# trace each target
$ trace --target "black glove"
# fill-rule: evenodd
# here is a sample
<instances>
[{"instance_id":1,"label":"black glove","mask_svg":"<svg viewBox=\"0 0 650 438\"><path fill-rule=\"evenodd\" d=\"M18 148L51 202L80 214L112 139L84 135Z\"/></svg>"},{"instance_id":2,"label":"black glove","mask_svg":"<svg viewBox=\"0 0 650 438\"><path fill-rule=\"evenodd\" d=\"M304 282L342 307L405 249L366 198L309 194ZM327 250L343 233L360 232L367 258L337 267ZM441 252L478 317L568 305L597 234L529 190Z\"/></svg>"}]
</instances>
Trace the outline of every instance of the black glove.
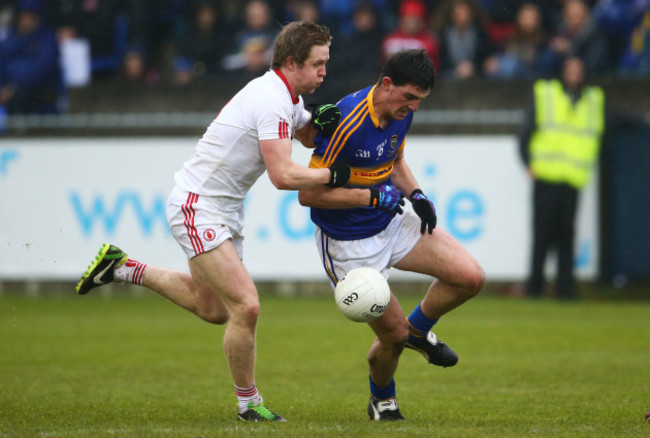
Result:
<instances>
[{"instance_id":1,"label":"black glove","mask_svg":"<svg viewBox=\"0 0 650 438\"><path fill-rule=\"evenodd\" d=\"M377 189L370 189L371 197L369 206L385 211L392 215L404 213L402 207L405 203L403 199L404 198L404 194L394 186L389 184L385 184Z\"/></svg>"},{"instance_id":2,"label":"black glove","mask_svg":"<svg viewBox=\"0 0 650 438\"><path fill-rule=\"evenodd\" d=\"M349 164L347 160L343 158L338 158L329 168L331 173L330 180L326 185L333 188L340 187L344 185L349 181L351 174L351 170Z\"/></svg>"},{"instance_id":3,"label":"black glove","mask_svg":"<svg viewBox=\"0 0 650 438\"><path fill-rule=\"evenodd\" d=\"M325 104L321 105L315 106L311 109L311 125L317 130L321 132L324 137L330 137L335 131L339 123L341 116L340 110L336 105L330 104Z\"/></svg>"},{"instance_id":4,"label":"black glove","mask_svg":"<svg viewBox=\"0 0 650 438\"><path fill-rule=\"evenodd\" d=\"M437 218L435 209L432 203L423 193L421 189L416 189L411 194L409 198L411 201L413 209L420 218L421 220L421 234L424 234L426 229L428 228L428 233L431 234L437 223Z\"/></svg>"}]
</instances>

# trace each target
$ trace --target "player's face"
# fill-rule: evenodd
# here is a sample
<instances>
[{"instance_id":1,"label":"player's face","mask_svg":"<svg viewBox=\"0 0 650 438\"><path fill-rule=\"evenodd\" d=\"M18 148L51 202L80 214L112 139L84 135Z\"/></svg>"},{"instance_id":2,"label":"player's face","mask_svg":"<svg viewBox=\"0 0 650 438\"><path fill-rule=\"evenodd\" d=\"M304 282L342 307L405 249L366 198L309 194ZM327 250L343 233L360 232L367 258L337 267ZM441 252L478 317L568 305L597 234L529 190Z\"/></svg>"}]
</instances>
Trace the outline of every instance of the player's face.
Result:
<instances>
[{"instance_id":1,"label":"player's face","mask_svg":"<svg viewBox=\"0 0 650 438\"><path fill-rule=\"evenodd\" d=\"M429 95L429 91L423 91L419 88L410 84L399 86L391 84L387 98L388 108L391 119L401 120L405 118L409 112L418 110L420 102Z\"/></svg>"},{"instance_id":2,"label":"player's face","mask_svg":"<svg viewBox=\"0 0 650 438\"><path fill-rule=\"evenodd\" d=\"M326 74L326 64L329 59L329 46L325 45L318 46L313 46L308 57L302 66L297 66L296 83L296 88L295 92L298 94L312 94L322 83Z\"/></svg>"}]
</instances>

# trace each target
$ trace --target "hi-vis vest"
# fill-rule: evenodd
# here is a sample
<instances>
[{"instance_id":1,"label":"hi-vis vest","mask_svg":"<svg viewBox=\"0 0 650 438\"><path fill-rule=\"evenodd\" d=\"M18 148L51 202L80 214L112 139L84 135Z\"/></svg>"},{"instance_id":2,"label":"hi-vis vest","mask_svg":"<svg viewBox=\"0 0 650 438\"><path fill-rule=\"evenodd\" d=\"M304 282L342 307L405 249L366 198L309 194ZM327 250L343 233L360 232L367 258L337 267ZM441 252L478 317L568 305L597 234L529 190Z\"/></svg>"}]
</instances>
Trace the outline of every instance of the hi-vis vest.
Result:
<instances>
[{"instance_id":1,"label":"hi-vis vest","mask_svg":"<svg viewBox=\"0 0 650 438\"><path fill-rule=\"evenodd\" d=\"M564 91L561 82L557 80L538 80L534 86L536 121L537 128L530 141L531 169L536 178L543 181L555 183L567 183L577 188L581 188L588 182L593 165L598 156L605 122L604 92L599 87L585 87L579 100L574 104Z\"/></svg>"}]
</instances>

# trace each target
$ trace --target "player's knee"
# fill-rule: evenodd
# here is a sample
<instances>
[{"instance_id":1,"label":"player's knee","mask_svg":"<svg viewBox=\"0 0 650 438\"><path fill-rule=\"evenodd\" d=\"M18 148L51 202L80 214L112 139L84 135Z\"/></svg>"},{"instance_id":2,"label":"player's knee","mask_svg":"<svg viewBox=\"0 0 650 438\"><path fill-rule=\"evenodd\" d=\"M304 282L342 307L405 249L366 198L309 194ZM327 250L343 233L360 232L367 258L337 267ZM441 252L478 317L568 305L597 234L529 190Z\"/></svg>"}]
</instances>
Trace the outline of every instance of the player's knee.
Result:
<instances>
[{"instance_id":1,"label":"player's knee","mask_svg":"<svg viewBox=\"0 0 650 438\"><path fill-rule=\"evenodd\" d=\"M399 355L405 347L408 340L408 328L406 324L401 324L395 327L388 333L386 333L379 338L380 342L384 348L392 350L393 354Z\"/></svg>"},{"instance_id":2,"label":"player's knee","mask_svg":"<svg viewBox=\"0 0 650 438\"><path fill-rule=\"evenodd\" d=\"M395 334L393 342L393 349L396 354L401 354L407 343L408 339L408 330L404 329Z\"/></svg>"},{"instance_id":3,"label":"player's knee","mask_svg":"<svg viewBox=\"0 0 650 438\"><path fill-rule=\"evenodd\" d=\"M380 340L380 344L384 352L389 352L392 357L397 358L400 356L405 348L408 338L408 331L406 335L400 334L395 334L389 337L384 338ZM379 355L378 351L371 349L367 357L368 364L371 367L379 363L379 358L381 357L385 360L386 355Z\"/></svg>"},{"instance_id":4,"label":"player's knee","mask_svg":"<svg viewBox=\"0 0 650 438\"><path fill-rule=\"evenodd\" d=\"M254 298L250 298L243 301L237 305L236 314L238 319L243 323L247 325L255 326L259 317L260 309L260 304L258 299Z\"/></svg>"},{"instance_id":5,"label":"player's knee","mask_svg":"<svg viewBox=\"0 0 650 438\"><path fill-rule=\"evenodd\" d=\"M481 266L476 264L469 269L464 273L463 284L463 291L466 296L466 300L472 298L478 294L484 286L486 278L485 273Z\"/></svg>"}]
</instances>

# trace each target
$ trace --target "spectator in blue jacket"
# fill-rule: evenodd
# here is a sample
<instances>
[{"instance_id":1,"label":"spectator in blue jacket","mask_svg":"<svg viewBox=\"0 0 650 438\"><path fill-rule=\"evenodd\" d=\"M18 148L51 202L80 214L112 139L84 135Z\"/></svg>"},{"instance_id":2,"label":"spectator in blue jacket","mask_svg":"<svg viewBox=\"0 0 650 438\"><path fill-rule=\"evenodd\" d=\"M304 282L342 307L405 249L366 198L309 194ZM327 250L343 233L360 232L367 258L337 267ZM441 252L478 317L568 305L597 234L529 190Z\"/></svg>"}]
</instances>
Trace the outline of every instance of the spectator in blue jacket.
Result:
<instances>
[{"instance_id":1,"label":"spectator in blue jacket","mask_svg":"<svg viewBox=\"0 0 650 438\"><path fill-rule=\"evenodd\" d=\"M642 15L641 22L633 30L630 36L627 48L623 54L620 64L620 73L625 76L641 76L650 77L650 9Z\"/></svg>"},{"instance_id":2,"label":"spectator in blue jacket","mask_svg":"<svg viewBox=\"0 0 650 438\"><path fill-rule=\"evenodd\" d=\"M16 11L15 24L6 40L0 44L0 106L4 106L9 113L49 113L57 111L58 94L61 86L58 45L54 31L44 26L41 17L42 11L41 4L36 0L21 0Z\"/></svg>"}]
</instances>

